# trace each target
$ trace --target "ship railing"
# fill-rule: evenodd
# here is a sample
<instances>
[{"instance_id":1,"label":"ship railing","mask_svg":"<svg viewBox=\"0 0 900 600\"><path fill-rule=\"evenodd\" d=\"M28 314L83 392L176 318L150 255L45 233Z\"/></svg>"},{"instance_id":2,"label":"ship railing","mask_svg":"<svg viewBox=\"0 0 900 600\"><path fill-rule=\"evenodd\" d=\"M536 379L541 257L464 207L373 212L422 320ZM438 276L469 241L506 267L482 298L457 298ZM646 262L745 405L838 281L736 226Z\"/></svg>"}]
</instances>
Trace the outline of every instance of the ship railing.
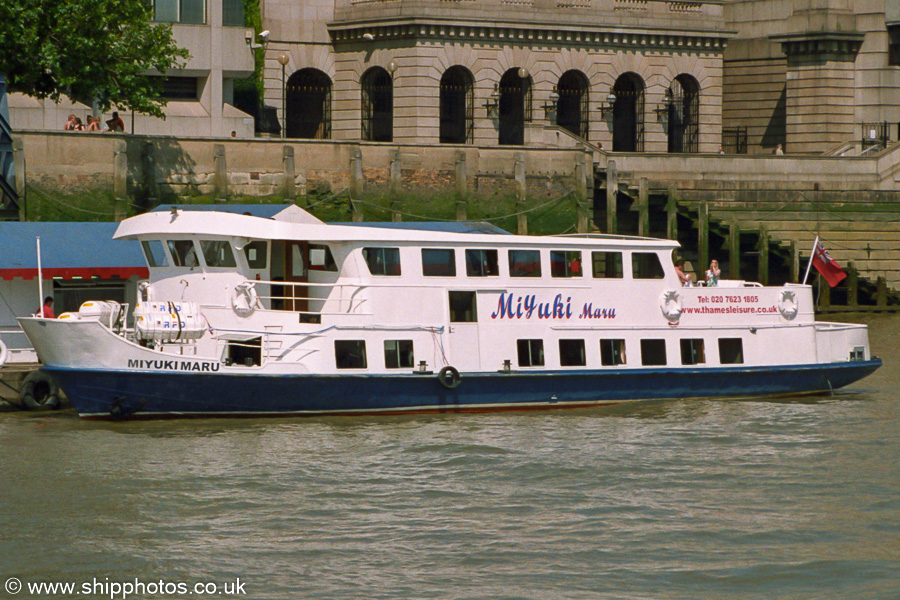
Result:
<instances>
[{"instance_id":1,"label":"ship railing","mask_svg":"<svg viewBox=\"0 0 900 600\"><path fill-rule=\"evenodd\" d=\"M337 296L288 295L262 294L257 292L258 298L269 301L273 310L283 310L275 306L283 306L287 303L306 302L319 305L319 310L293 311L301 314L320 315L343 315L348 314L363 315L371 313L362 312L362 306L366 303L367 298L354 297L357 293L370 286L356 283L337 282L333 283L307 282L272 280L248 280L244 283L255 288L261 285L266 285L271 288L282 287L286 290L305 287L309 288L332 289L337 292Z\"/></svg>"},{"instance_id":2,"label":"ship railing","mask_svg":"<svg viewBox=\"0 0 900 600\"><path fill-rule=\"evenodd\" d=\"M37 362L37 356L35 351L21 327L15 326L0 326L0 341L6 349L5 354L0 347L0 354L4 354L4 359L0 365L14 363L32 363Z\"/></svg>"}]
</instances>

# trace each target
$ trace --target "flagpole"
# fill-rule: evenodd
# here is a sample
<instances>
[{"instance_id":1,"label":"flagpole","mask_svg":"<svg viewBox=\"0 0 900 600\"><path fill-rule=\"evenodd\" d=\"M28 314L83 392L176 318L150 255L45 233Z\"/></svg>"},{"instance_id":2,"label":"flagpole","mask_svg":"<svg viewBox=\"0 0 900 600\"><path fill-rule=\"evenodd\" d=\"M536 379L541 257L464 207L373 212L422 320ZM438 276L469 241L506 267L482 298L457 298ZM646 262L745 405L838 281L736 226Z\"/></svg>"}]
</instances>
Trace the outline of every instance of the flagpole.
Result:
<instances>
[{"instance_id":1,"label":"flagpole","mask_svg":"<svg viewBox=\"0 0 900 600\"><path fill-rule=\"evenodd\" d=\"M36 236L36 241L37 266L38 276L39 298L38 316L43 317L43 285L42 276L41 255L40 236Z\"/></svg>"},{"instance_id":2,"label":"flagpole","mask_svg":"<svg viewBox=\"0 0 900 600\"><path fill-rule=\"evenodd\" d=\"M819 238L817 234L814 242L810 257L805 274L803 280L802 284L805 285L810 271L813 258L814 258L816 249L819 241Z\"/></svg>"}]
</instances>

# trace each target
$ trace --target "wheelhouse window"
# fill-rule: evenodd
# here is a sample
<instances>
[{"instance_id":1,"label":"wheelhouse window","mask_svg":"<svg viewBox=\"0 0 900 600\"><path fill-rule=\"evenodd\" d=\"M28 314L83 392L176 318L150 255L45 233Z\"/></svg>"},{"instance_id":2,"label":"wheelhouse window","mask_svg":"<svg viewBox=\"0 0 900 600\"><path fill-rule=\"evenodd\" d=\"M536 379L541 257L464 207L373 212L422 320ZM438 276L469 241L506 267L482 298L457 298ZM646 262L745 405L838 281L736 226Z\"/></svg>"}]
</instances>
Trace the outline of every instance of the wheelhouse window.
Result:
<instances>
[{"instance_id":1,"label":"wheelhouse window","mask_svg":"<svg viewBox=\"0 0 900 600\"><path fill-rule=\"evenodd\" d=\"M249 266L251 269L258 270L265 269L267 264L267 242L263 241L254 241L245 245L243 250Z\"/></svg>"},{"instance_id":2,"label":"wheelhouse window","mask_svg":"<svg viewBox=\"0 0 900 600\"><path fill-rule=\"evenodd\" d=\"M586 366L585 348L585 344L584 340L578 339L559 339L560 365L564 367L569 366Z\"/></svg>"},{"instance_id":3,"label":"wheelhouse window","mask_svg":"<svg viewBox=\"0 0 900 600\"><path fill-rule=\"evenodd\" d=\"M195 247L192 240L168 240L168 246L175 267L197 267L199 263Z\"/></svg>"},{"instance_id":4,"label":"wheelhouse window","mask_svg":"<svg viewBox=\"0 0 900 600\"><path fill-rule=\"evenodd\" d=\"M465 251L467 276L472 277L476 277L495 276L499 275L498 262L498 251L493 249L474 249Z\"/></svg>"},{"instance_id":5,"label":"wheelhouse window","mask_svg":"<svg viewBox=\"0 0 900 600\"><path fill-rule=\"evenodd\" d=\"M541 277L541 263L540 252L537 250L509 250L508 255L510 277Z\"/></svg>"},{"instance_id":6,"label":"wheelhouse window","mask_svg":"<svg viewBox=\"0 0 900 600\"><path fill-rule=\"evenodd\" d=\"M414 364L413 344L412 340L385 340L384 345L385 367L389 369L406 368L412 368Z\"/></svg>"},{"instance_id":7,"label":"wheelhouse window","mask_svg":"<svg viewBox=\"0 0 900 600\"><path fill-rule=\"evenodd\" d=\"M625 339L600 339L601 363L604 366L613 366L626 364L625 343Z\"/></svg>"},{"instance_id":8,"label":"wheelhouse window","mask_svg":"<svg viewBox=\"0 0 900 600\"><path fill-rule=\"evenodd\" d=\"M309 244L309 270L314 271L337 272L338 270L329 246L318 244Z\"/></svg>"},{"instance_id":9,"label":"wheelhouse window","mask_svg":"<svg viewBox=\"0 0 900 600\"><path fill-rule=\"evenodd\" d=\"M638 252L632 253L632 275L634 279L660 279L664 278L664 271L659 257L656 253Z\"/></svg>"},{"instance_id":10,"label":"wheelhouse window","mask_svg":"<svg viewBox=\"0 0 900 600\"><path fill-rule=\"evenodd\" d=\"M456 275L455 253L453 249L424 249L421 251L422 259L423 276L452 277Z\"/></svg>"},{"instance_id":11,"label":"wheelhouse window","mask_svg":"<svg viewBox=\"0 0 900 600\"><path fill-rule=\"evenodd\" d=\"M641 339L641 353L642 365L649 366L663 366L667 364L665 339Z\"/></svg>"},{"instance_id":12,"label":"wheelhouse window","mask_svg":"<svg viewBox=\"0 0 900 600\"><path fill-rule=\"evenodd\" d=\"M229 242L220 240L201 240L200 244L207 267L214 267L232 268L236 266L235 259Z\"/></svg>"},{"instance_id":13,"label":"wheelhouse window","mask_svg":"<svg viewBox=\"0 0 900 600\"><path fill-rule=\"evenodd\" d=\"M621 252L610 252L596 251L592 253L592 270L594 278L615 278L619 279L623 278L623 264Z\"/></svg>"},{"instance_id":14,"label":"wheelhouse window","mask_svg":"<svg viewBox=\"0 0 900 600\"><path fill-rule=\"evenodd\" d=\"M449 296L450 322L477 322L476 292L472 291L449 291Z\"/></svg>"},{"instance_id":15,"label":"wheelhouse window","mask_svg":"<svg viewBox=\"0 0 900 600\"><path fill-rule=\"evenodd\" d=\"M341 369L363 369L367 368L366 348L364 340L335 340L335 352L336 368Z\"/></svg>"},{"instance_id":16,"label":"wheelhouse window","mask_svg":"<svg viewBox=\"0 0 900 600\"><path fill-rule=\"evenodd\" d=\"M373 276L401 276L401 270L399 248L363 248L363 255L369 270Z\"/></svg>"},{"instance_id":17,"label":"wheelhouse window","mask_svg":"<svg viewBox=\"0 0 900 600\"><path fill-rule=\"evenodd\" d=\"M704 364L706 363L703 339L681 339L680 342L682 365L688 365Z\"/></svg>"},{"instance_id":18,"label":"wheelhouse window","mask_svg":"<svg viewBox=\"0 0 900 600\"><path fill-rule=\"evenodd\" d=\"M162 242L157 240L150 240L148 241L142 241L142 246L147 263L149 267L165 267L169 266Z\"/></svg>"},{"instance_id":19,"label":"wheelhouse window","mask_svg":"<svg viewBox=\"0 0 900 600\"><path fill-rule=\"evenodd\" d=\"M582 276L581 261L581 251L550 251L551 272L551 276L555 278L573 278Z\"/></svg>"},{"instance_id":20,"label":"wheelhouse window","mask_svg":"<svg viewBox=\"0 0 900 600\"><path fill-rule=\"evenodd\" d=\"M543 340L539 339L523 339L517 341L518 365L521 367L539 367L545 365L544 355Z\"/></svg>"},{"instance_id":21,"label":"wheelhouse window","mask_svg":"<svg viewBox=\"0 0 900 600\"><path fill-rule=\"evenodd\" d=\"M744 364L742 345L742 340L739 338L722 338L718 340L720 364Z\"/></svg>"}]
</instances>

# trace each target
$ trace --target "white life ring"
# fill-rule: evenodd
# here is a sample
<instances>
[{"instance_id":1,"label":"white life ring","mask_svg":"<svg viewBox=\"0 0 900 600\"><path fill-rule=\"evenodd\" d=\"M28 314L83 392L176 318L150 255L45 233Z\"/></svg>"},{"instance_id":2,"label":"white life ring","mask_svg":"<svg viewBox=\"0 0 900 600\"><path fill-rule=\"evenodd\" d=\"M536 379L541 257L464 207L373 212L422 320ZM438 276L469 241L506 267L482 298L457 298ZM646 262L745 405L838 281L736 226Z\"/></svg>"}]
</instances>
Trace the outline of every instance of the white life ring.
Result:
<instances>
[{"instance_id":1,"label":"white life ring","mask_svg":"<svg viewBox=\"0 0 900 600\"><path fill-rule=\"evenodd\" d=\"M245 282L235 286L231 301L233 310L239 317L248 317L252 315L259 306L259 298L257 293L253 284Z\"/></svg>"},{"instance_id":2,"label":"white life ring","mask_svg":"<svg viewBox=\"0 0 900 600\"><path fill-rule=\"evenodd\" d=\"M9 356L9 352L5 344L0 339L0 368L4 365Z\"/></svg>"},{"instance_id":3,"label":"white life ring","mask_svg":"<svg viewBox=\"0 0 900 600\"><path fill-rule=\"evenodd\" d=\"M778 303L778 309L781 315L787 320L792 320L797 316L799 308L799 302L796 293L791 290L783 290L780 295Z\"/></svg>"},{"instance_id":4,"label":"white life ring","mask_svg":"<svg viewBox=\"0 0 900 600\"><path fill-rule=\"evenodd\" d=\"M669 322L674 324L678 322L682 313L682 298L677 290L666 290L660 297L660 307L664 316Z\"/></svg>"}]
</instances>

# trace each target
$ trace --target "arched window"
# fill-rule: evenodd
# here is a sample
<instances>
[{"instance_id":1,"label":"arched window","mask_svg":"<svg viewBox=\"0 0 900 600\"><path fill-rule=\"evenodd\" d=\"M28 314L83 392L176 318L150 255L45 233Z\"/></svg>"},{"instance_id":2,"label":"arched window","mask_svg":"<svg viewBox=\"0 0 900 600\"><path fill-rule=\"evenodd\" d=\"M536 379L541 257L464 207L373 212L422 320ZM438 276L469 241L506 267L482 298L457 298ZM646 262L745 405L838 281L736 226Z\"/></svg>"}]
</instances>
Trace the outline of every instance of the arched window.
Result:
<instances>
[{"instance_id":1,"label":"arched window","mask_svg":"<svg viewBox=\"0 0 900 600\"><path fill-rule=\"evenodd\" d=\"M458 144L473 143L474 121L474 78L467 68L459 66L452 66L443 75L440 82L440 126L439 139L440 143L449 143Z\"/></svg>"},{"instance_id":2,"label":"arched window","mask_svg":"<svg viewBox=\"0 0 900 600\"><path fill-rule=\"evenodd\" d=\"M641 78L632 72L621 75L616 81L613 90L616 99L613 108L613 150L621 152L642 152L644 135L644 84Z\"/></svg>"},{"instance_id":3,"label":"arched window","mask_svg":"<svg viewBox=\"0 0 900 600\"><path fill-rule=\"evenodd\" d=\"M326 74L316 69L306 68L293 73L286 84L286 137L304 139L331 139L331 110L332 82Z\"/></svg>"},{"instance_id":4,"label":"arched window","mask_svg":"<svg viewBox=\"0 0 900 600\"><path fill-rule=\"evenodd\" d=\"M682 74L675 79L667 91L668 112L667 127L669 153L695 153L699 151L699 85L696 79L689 75Z\"/></svg>"},{"instance_id":5,"label":"arched window","mask_svg":"<svg viewBox=\"0 0 900 600\"><path fill-rule=\"evenodd\" d=\"M393 117L393 84L391 76L388 71L380 67L373 67L364 73L361 80L361 116L362 140L369 141L388 142L392 141Z\"/></svg>"},{"instance_id":6,"label":"arched window","mask_svg":"<svg viewBox=\"0 0 900 600\"><path fill-rule=\"evenodd\" d=\"M588 138L589 110L589 83L587 78L582 72L575 70L566 71L560 78L557 87L557 92L559 96L557 108L557 125L584 139Z\"/></svg>"},{"instance_id":7,"label":"arched window","mask_svg":"<svg viewBox=\"0 0 900 600\"><path fill-rule=\"evenodd\" d=\"M499 93L499 145L524 145L524 123L532 121L532 91L531 78L524 69L513 68L506 71L500 80ZM524 71L525 77L520 76Z\"/></svg>"}]
</instances>

